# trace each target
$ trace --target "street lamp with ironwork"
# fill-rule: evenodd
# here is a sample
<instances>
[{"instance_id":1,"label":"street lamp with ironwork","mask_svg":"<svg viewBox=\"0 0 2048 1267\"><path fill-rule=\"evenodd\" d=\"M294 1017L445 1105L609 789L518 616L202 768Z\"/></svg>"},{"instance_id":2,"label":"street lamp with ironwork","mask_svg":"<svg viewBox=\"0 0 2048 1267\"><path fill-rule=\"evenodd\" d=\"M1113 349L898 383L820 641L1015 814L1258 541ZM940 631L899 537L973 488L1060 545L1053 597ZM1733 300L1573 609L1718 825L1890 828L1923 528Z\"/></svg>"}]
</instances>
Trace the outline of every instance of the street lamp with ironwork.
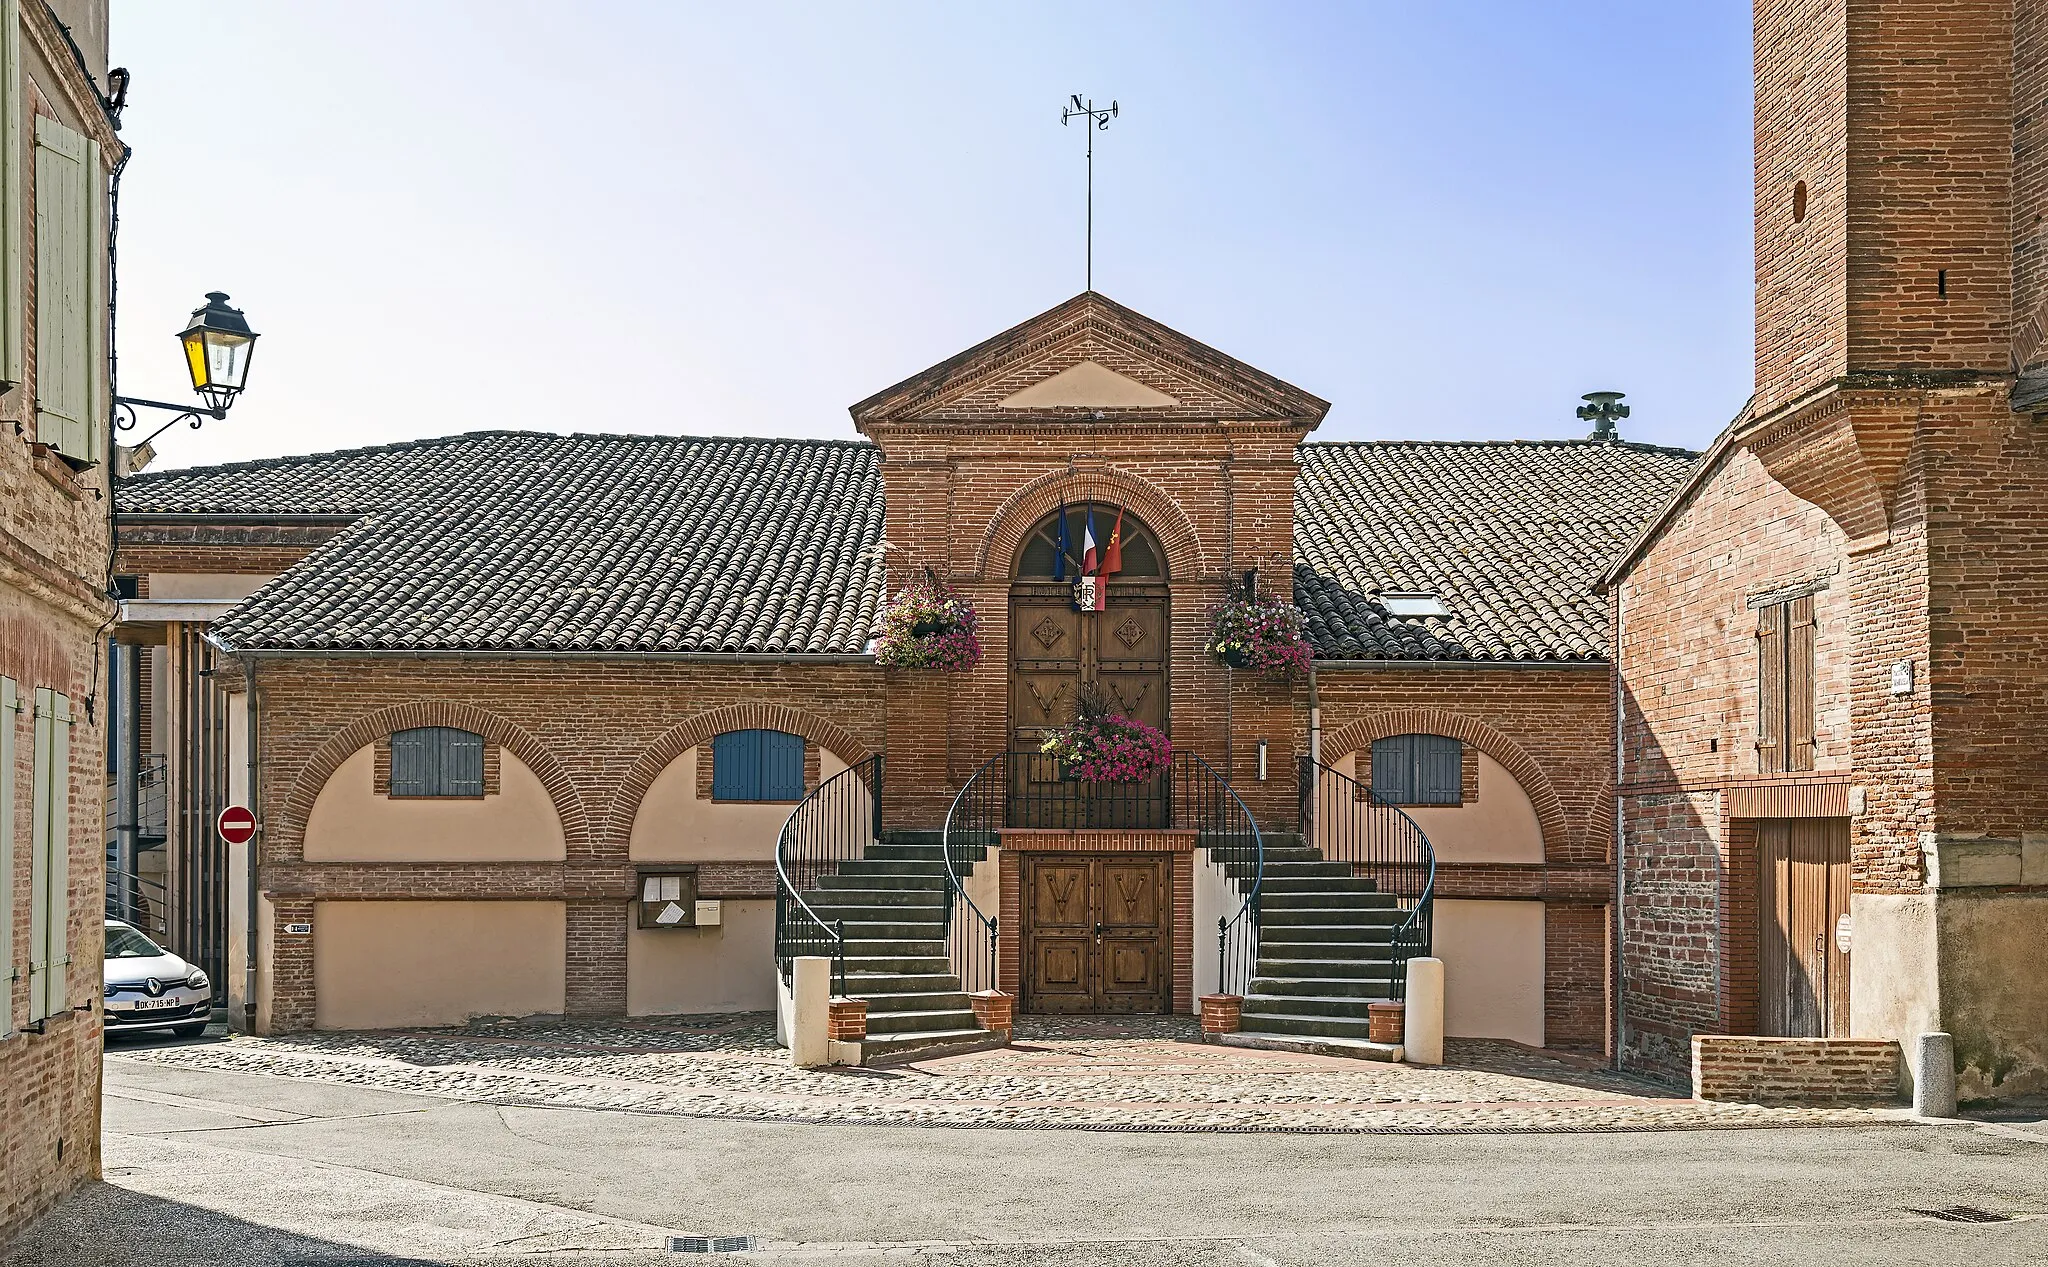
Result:
<instances>
[{"instance_id":1,"label":"street lamp with ironwork","mask_svg":"<svg viewBox=\"0 0 2048 1267\"><path fill-rule=\"evenodd\" d=\"M116 395L114 426L121 431L132 431L138 424L136 408L146 408L170 411L179 414L131 448L139 448L179 421L188 421L192 428L199 428L207 418L224 419L233 401L245 386L256 333L251 330L242 312L227 305L227 294L209 291L206 304L193 311L190 322L179 335L194 390L205 402L204 406L184 405Z\"/></svg>"}]
</instances>

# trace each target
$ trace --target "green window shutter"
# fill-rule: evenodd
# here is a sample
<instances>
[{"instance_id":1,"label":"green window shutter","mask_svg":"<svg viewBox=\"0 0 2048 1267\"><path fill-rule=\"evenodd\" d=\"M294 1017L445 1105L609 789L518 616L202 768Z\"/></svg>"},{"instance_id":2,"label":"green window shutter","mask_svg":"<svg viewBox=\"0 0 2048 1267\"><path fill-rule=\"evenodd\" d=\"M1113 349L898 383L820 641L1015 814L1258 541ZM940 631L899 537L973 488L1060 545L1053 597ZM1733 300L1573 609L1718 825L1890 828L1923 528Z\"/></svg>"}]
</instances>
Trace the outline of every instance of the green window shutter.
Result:
<instances>
[{"instance_id":1,"label":"green window shutter","mask_svg":"<svg viewBox=\"0 0 2048 1267\"><path fill-rule=\"evenodd\" d=\"M71 843L69 817L71 783L71 737L72 715L68 696L52 691L50 800L48 849L51 875L45 953L45 1015L56 1016L68 1011L68 969L72 960L69 933L70 900L69 883Z\"/></svg>"},{"instance_id":2,"label":"green window shutter","mask_svg":"<svg viewBox=\"0 0 2048 1267\"><path fill-rule=\"evenodd\" d=\"M0 1038L12 1033L13 985L16 975L13 939L14 915L15 833L16 733L18 721L17 685L11 678L0 677Z\"/></svg>"},{"instance_id":3,"label":"green window shutter","mask_svg":"<svg viewBox=\"0 0 2048 1267\"><path fill-rule=\"evenodd\" d=\"M78 133L44 116L36 117L36 253L37 259L36 376L38 439L77 461L98 461L92 397L96 379L90 360L95 343L93 261L97 254L91 239L93 171L97 146Z\"/></svg>"},{"instance_id":4,"label":"green window shutter","mask_svg":"<svg viewBox=\"0 0 2048 1267\"><path fill-rule=\"evenodd\" d=\"M19 0L0 0L0 135L11 139L0 155L0 297L0 377L0 381L19 384L24 378L24 341L25 291L22 268L22 228L27 205L22 180L21 144L22 91Z\"/></svg>"},{"instance_id":5,"label":"green window shutter","mask_svg":"<svg viewBox=\"0 0 2048 1267\"><path fill-rule=\"evenodd\" d=\"M53 731L50 689L36 688L33 698L33 735L32 780L30 920L28 954L28 1019L32 1024L48 1015L45 999L47 924L51 878L48 845L51 811L50 796Z\"/></svg>"}]
</instances>

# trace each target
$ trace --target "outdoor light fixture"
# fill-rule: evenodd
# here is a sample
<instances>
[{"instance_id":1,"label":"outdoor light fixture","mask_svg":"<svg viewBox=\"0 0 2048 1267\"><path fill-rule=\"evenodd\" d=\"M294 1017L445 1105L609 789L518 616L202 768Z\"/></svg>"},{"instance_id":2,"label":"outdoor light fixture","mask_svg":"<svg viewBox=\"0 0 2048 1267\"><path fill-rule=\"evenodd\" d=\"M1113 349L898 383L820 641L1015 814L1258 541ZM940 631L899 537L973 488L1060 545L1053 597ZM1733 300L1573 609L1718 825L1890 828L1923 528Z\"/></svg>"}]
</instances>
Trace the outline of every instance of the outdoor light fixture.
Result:
<instances>
[{"instance_id":1,"label":"outdoor light fixture","mask_svg":"<svg viewBox=\"0 0 2048 1267\"><path fill-rule=\"evenodd\" d=\"M193 311L189 325L179 334L193 388L206 404L197 406L118 396L114 398L116 430L131 431L137 426L137 407L172 411L179 415L130 448L140 448L179 421L188 421L193 428L199 428L207 418L222 419L245 385L256 333L251 330L242 312L228 305L225 292L208 292L205 304Z\"/></svg>"},{"instance_id":2,"label":"outdoor light fixture","mask_svg":"<svg viewBox=\"0 0 2048 1267\"><path fill-rule=\"evenodd\" d=\"M1618 439L1615 425L1618 420L1630 416L1630 407L1620 403L1626 393L1611 391L1595 391L1583 395L1582 399L1588 403L1577 408L1578 419L1595 422L1595 429L1588 439L1610 441Z\"/></svg>"}]
</instances>

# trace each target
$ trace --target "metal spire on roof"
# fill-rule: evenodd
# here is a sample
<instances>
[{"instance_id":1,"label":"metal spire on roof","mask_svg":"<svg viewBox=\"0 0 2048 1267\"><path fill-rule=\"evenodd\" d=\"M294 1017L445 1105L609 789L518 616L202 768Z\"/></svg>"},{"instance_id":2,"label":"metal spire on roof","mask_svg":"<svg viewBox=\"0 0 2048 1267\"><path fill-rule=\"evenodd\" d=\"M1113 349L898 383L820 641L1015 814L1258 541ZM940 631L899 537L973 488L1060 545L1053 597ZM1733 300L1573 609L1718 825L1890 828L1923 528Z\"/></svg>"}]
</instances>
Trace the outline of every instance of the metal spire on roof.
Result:
<instances>
[{"instance_id":1,"label":"metal spire on roof","mask_svg":"<svg viewBox=\"0 0 2048 1267\"><path fill-rule=\"evenodd\" d=\"M1102 109L1095 108L1092 98L1085 100L1081 94L1073 94L1062 111L1062 123L1065 127L1072 117L1085 117L1089 122L1084 126L1088 137L1086 153L1087 165L1087 194L1085 289L1092 292L1092 162L1093 132L1106 129L1110 121L1118 115L1118 104L1114 99L1109 107Z\"/></svg>"}]
</instances>

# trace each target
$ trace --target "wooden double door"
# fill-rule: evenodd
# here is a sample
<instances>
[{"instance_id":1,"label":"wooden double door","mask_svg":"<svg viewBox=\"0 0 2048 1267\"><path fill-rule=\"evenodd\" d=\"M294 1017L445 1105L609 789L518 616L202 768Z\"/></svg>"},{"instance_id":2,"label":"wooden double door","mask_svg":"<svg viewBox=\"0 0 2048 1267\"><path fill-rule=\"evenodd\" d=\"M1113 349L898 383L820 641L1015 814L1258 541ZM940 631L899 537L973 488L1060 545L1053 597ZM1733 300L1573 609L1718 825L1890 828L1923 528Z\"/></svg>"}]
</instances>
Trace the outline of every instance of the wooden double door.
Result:
<instances>
[{"instance_id":1,"label":"wooden double door","mask_svg":"<svg viewBox=\"0 0 2048 1267\"><path fill-rule=\"evenodd\" d=\"M1168 674L1170 632L1167 587L1162 583L1113 581L1105 611L1076 611L1071 584L1020 582L1013 587L1010 617L1010 750L1031 755L1038 751L1048 731L1073 720L1081 693L1092 690L1117 712L1169 731ZM1013 766L1010 825L1024 827L1088 827L1151 828L1169 826L1168 785L1163 777L1155 789L1124 787L1097 789L1062 782L1061 771L1052 759L1027 758Z\"/></svg>"},{"instance_id":2,"label":"wooden double door","mask_svg":"<svg viewBox=\"0 0 2048 1267\"><path fill-rule=\"evenodd\" d=\"M1838 945L1837 926L1848 913L1850 881L1850 832L1847 818L1758 819L1757 834L1760 869L1760 1029L1765 1035L1787 1037L1843 1037L1850 1033L1848 953Z\"/></svg>"},{"instance_id":3,"label":"wooden double door","mask_svg":"<svg viewBox=\"0 0 2048 1267\"><path fill-rule=\"evenodd\" d=\"M1171 854L1027 854L1022 858L1022 1008L1029 1013L1167 1013L1171 1008L1172 943Z\"/></svg>"}]
</instances>

